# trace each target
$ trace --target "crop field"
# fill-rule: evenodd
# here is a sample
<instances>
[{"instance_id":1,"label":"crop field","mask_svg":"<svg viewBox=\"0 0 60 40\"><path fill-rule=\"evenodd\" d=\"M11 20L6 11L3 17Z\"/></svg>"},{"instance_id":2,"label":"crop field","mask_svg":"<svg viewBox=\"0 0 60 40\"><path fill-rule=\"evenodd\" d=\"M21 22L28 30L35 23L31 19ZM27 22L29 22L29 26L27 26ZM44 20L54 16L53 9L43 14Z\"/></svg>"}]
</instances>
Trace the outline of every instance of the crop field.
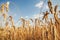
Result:
<instances>
[{"instance_id":1,"label":"crop field","mask_svg":"<svg viewBox=\"0 0 60 40\"><path fill-rule=\"evenodd\" d=\"M3 20L5 22L4 27L0 27L0 40L60 40L60 18L58 16L60 12L60 10L58 10L58 5L56 5L53 7L53 5L52 5L53 3L51 2L51 0L48 0L48 7L49 7L49 12L47 11L42 13L44 13L44 15L41 21L39 18L35 18L35 19L30 18L27 20L23 18L22 17L19 19L21 21L21 25L18 27L15 26L14 20L12 16L9 16L7 15L7 12L9 11L9 2L5 3L1 5L0 12L2 13L2 18L3 18ZM50 18L49 20L48 17L49 14L53 14L54 18ZM43 20L46 20L43 22ZM11 24L8 23L10 22ZM7 21L7 20L9 20ZM8 16L8 17L7 16ZM1 25L1 24L0 25Z\"/></svg>"}]
</instances>

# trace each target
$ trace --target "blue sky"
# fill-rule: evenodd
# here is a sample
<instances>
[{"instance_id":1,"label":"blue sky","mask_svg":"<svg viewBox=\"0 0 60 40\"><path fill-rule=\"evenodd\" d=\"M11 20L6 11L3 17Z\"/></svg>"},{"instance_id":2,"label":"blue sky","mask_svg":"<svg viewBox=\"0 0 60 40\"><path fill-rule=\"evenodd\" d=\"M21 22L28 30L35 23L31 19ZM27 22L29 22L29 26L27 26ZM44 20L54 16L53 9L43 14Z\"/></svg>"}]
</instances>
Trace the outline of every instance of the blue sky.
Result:
<instances>
[{"instance_id":1,"label":"blue sky","mask_svg":"<svg viewBox=\"0 0 60 40\"><path fill-rule=\"evenodd\" d=\"M19 19L21 16L25 18L27 16L29 17L27 18L34 17L32 16L40 13L40 12L48 10L46 7L47 5L47 0L0 0L0 4L8 2L10 2L9 13L7 14L14 16L12 17L16 20L15 21ZM59 0L55 1L57 0L52 0L54 6L55 5L57 4L60 5L60 1ZM39 8L38 4L41 4L42 1L44 5L40 8Z\"/></svg>"}]
</instances>

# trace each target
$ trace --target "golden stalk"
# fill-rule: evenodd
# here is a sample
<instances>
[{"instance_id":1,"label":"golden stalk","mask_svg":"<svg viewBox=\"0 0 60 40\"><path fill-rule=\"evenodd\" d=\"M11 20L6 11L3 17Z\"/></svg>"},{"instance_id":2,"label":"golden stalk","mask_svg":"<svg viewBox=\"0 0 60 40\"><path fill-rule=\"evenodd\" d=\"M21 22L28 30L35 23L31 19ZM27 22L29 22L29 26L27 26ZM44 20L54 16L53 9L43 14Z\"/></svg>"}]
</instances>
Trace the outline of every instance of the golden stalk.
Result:
<instances>
[{"instance_id":1,"label":"golden stalk","mask_svg":"<svg viewBox=\"0 0 60 40\"><path fill-rule=\"evenodd\" d=\"M43 20L42 21L40 19L36 18L34 21L33 19L25 20L24 18L20 18L21 21L22 23L22 26L21 27L15 27L15 25L14 25L14 21L12 16L9 16L10 19L10 21L6 21L6 23L5 23L5 28L2 28L2 29L0 28L0 40L60 40L60 31L59 30L60 30L60 19L58 18L58 15L57 15L58 14L57 8L59 7L56 5L53 10L53 6L51 0L48 1L48 6L51 13L54 14L54 20L51 18L51 19L49 19L50 21L48 21L48 14L50 13L48 11L44 12L45 13L43 17L43 19L44 19L49 22L47 23L48 25L47 25L43 23L42 25L40 25L41 24L41 22L43 22ZM4 14L5 10L4 8L6 8L7 13L8 12L8 8L9 8L9 3L4 4L1 6L1 12L3 13L3 16L5 21L7 17L6 14ZM9 27L9 22L11 22L12 25L12 27ZM32 24L33 25L33 27L31 27L30 22L31 21L31 23L34 23L35 25ZM27 25L27 28L24 26ZM54 20L56 21L53 23ZM52 20L53 20L53 21ZM46 23L46 22L45 22ZM14 27L14 28L13 27Z\"/></svg>"}]
</instances>

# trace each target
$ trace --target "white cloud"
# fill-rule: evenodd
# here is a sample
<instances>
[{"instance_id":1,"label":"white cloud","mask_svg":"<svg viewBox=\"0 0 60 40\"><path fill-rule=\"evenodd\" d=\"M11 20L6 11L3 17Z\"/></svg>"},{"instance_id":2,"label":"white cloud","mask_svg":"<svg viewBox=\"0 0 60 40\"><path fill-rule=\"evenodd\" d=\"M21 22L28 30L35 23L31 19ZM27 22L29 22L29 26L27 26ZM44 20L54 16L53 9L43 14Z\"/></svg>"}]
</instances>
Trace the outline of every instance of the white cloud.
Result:
<instances>
[{"instance_id":1,"label":"white cloud","mask_svg":"<svg viewBox=\"0 0 60 40\"><path fill-rule=\"evenodd\" d=\"M43 14L36 14L32 16L35 18L43 17Z\"/></svg>"},{"instance_id":2,"label":"white cloud","mask_svg":"<svg viewBox=\"0 0 60 40\"><path fill-rule=\"evenodd\" d=\"M8 5L10 2L7 2Z\"/></svg>"},{"instance_id":3,"label":"white cloud","mask_svg":"<svg viewBox=\"0 0 60 40\"><path fill-rule=\"evenodd\" d=\"M24 17L27 18L28 18L28 16Z\"/></svg>"},{"instance_id":4,"label":"white cloud","mask_svg":"<svg viewBox=\"0 0 60 40\"><path fill-rule=\"evenodd\" d=\"M34 6L40 8L43 6L44 2L42 1L41 1Z\"/></svg>"},{"instance_id":5,"label":"white cloud","mask_svg":"<svg viewBox=\"0 0 60 40\"><path fill-rule=\"evenodd\" d=\"M10 3L11 2L7 2L8 6Z\"/></svg>"},{"instance_id":6,"label":"white cloud","mask_svg":"<svg viewBox=\"0 0 60 40\"><path fill-rule=\"evenodd\" d=\"M46 9L49 9L48 5L46 5Z\"/></svg>"},{"instance_id":7,"label":"white cloud","mask_svg":"<svg viewBox=\"0 0 60 40\"><path fill-rule=\"evenodd\" d=\"M38 2L40 3L35 4L35 7L40 8L44 6L45 9L48 9L48 5L46 3L45 5L43 1ZM43 4L44 4L44 5L43 6Z\"/></svg>"},{"instance_id":8,"label":"white cloud","mask_svg":"<svg viewBox=\"0 0 60 40\"><path fill-rule=\"evenodd\" d=\"M16 13L11 16L15 17L17 16L17 15Z\"/></svg>"}]
</instances>

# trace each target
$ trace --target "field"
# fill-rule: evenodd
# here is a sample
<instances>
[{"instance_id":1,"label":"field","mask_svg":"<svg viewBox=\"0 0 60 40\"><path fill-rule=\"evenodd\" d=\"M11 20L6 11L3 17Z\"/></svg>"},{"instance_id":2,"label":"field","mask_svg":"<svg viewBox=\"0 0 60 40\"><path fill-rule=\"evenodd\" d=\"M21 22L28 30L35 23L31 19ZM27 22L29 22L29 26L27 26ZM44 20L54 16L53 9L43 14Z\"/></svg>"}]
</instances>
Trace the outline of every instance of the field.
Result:
<instances>
[{"instance_id":1,"label":"field","mask_svg":"<svg viewBox=\"0 0 60 40\"><path fill-rule=\"evenodd\" d=\"M47 11L43 13L45 13L42 19L41 21L39 18L34 19L34 21L31 17L29 20L25 20L24 18L20 18L21 23L22 22L20 26L21 27L16 27L14 24L14 20L12 16L10 16L8 17L9 21L7 21L7 13L3 12L5 11L8 12L8 10L9 6L8 8L9 4L10 3L2 4L0 12L2 13L2 17L4 18L5 23L5 27L1 28L3 27L0 27L0 40L60 40L60 18L59 20L58 15L60 12L57 8L58 8L58 5L57 5L53 7L52 2L49 0L48 2L49 12ZM53 14L54 16L54 18L50 18L48 21L48 14ZM11 22L11 26L10 27L9 22ZM42 21L43 20L45 20L45 23ZM32 23L32 24L31 25L31 23Z\"/></svg>"}]
</instances>

